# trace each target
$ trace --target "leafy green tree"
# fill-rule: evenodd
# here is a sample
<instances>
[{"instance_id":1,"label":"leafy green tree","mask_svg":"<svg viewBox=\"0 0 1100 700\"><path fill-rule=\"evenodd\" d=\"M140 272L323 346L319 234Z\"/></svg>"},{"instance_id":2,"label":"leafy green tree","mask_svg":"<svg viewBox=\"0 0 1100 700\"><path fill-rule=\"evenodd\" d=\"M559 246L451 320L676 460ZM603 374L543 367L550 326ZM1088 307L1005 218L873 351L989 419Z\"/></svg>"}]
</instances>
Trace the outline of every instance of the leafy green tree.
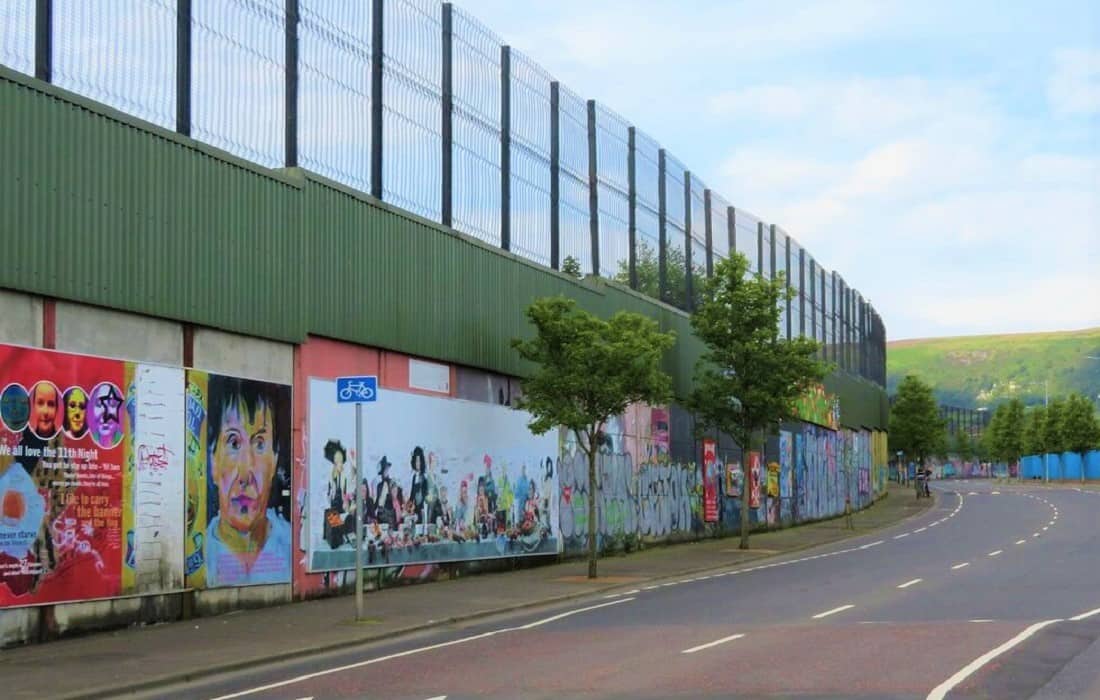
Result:
<instances>
[{"instance_id":1,"label":"leafy green tree","mask_svg":"<svg viewBox=\"0 0 1100 700\"><path fill-rule=\"evenodd\" d=\"M1073 393L1067 398L1061 418L1061 432L1064 442L1064 446L1068 451L1080 454L1083 461L1087 452L1096 447L1100 447L1100 427L1092 406L1088 399L1078 393ZM1085 479L1084 469L1082 464L1081 478L1082 484Z\"/></svg>"},{"instance_id":2,"label":"leafy green tree","mask_svg":"<svg viewBox=\"0 0 1100 700\"><path fill-rule=\"evenodd\" d=\"M741 253L734 253L731 257L719 261L712 277L705 282L699 304L691 318L692 329L707 347L695 368L695 385L690 404L704 428L715 428L729 435L747 452L754 449L754 437L776 427L779 422L794 418L795 400L823 380L830 367L816 358L820 344L808 338L782 339L778 335L779 303L788 299L791 292L783 279L768 280L757 274L747 278L748 261ZM740 548L749 548L749 478L742 478Z\"/></svg>"},{"instance_id":3,"label":"leafy green tree","mask_svg":"<svg viewBox=\"0 0 1100 700\"><path fill-rule=\"evenodd\" d=\"M1023 453L1029 455L1040 455L1045 453L1043 442L1043 428L1045 420L1045 410L1043 406L1035 406L1028 409L1026 413L1023 440Z\"/></svg>"},{"instance_id":4,"label":"leafy green tree","mask_svg":"<svg viewBox=\"0 0 1100 700\"><path fill-rule=\"evenodd\" d=\"M891 452L903 451L906 457L915 457L919 466L923 466L926 458L941 451L947 437L945 423L941 417L931 387L915 375L907 375L898 386L895 402L891 410L889 425L889 443Z\"/></svg>"},{"instance_id":5,"label":"leafy green tree","mask_svg":"<svg viewBox=\"0 0 1100 700\"><path fill-rule=\"evenodd\" d=\"M1046 407L1042 433L1042 442L1045 465L1047 461L1046 454L1060 454L1066 450L1062 433L1062 423L1063 403L1061 399L1052 399Z\"/></svg>"},{"instance_id":6,"label":"leafy green tree","mask_svg":"<svg viewBox=\"0 0 1100 700\"><path fill-rule=\"evenodd\" d=\"M577 278L583 278L584 274L579 262L574 256L567 256L564 260L561 267L561 272Z\"/></svg>"},{"instance_id":7,"label":"leafy green tree","mask_svg":"<svg viewBox=\"0 0 1100 700\"><path fill-rule=\"evenodd\" d=\"M990 428L992 443L991 453L994 459L1010 464L1016 464L1024 453L1023 437L1024 429L1024 406L1021 400L1016 397L1008 402L999 405L994 415Z\"/></svg>"},{"instance_id":8,"label":"leafy green tree","mask_svg":"<svg viewBox=\"0 0 1100 700\"><path fill-rule=\"evenodd\" d=\"M674 334L661 332L656 322L639 314L621 311L604 320L578 307L574 301L563 297L548 297L535 300L525 312L535 331L535 337L528 339L514 339L511 344L521 358L537 366L523 384L523 394L516 406L534 416L528 426L537 435L562 426L572 432L578 445L587 457L589 481L588 509L589 579L597 576L597 534L596 502L600 487L595 466L603 429L609 418L623 413L629 404L640 402L659 405L671 397L671 379L661 368L664 355L675 343Z\"/></svg>"},{"instance_id":9,"label":"leafy green tree","mask_svg":"<svg viewBox=\"0 0 1100 700\"><path fill-rule=\"evenodd\" d=\"M970 461L974 455L974 449L970 434L967 430L963 429L956 433L955 448L956 453L961 460L966 461Z\"/></svg>"},{"instance_id":10,"label":"leafy green tree","mask_svg":"<svg viewBox=\"0 0 1100 700\"><path fill-rule=\"evenodd\" d=\"M659 252L642 241L637 244L636 261L637 291L653 298L662 300L681 309L687 309L686 267L686 256L682 247L669 246L667 252L667 293L663 299L660 292L659 261ZM705 260L701 266L698 261L693 261L692 282L697 302L700 298L705 285L706 273ZM630 285L629 260L619 260L618 270L614 277L615 281Z\"/></svg>"}]
</instances>

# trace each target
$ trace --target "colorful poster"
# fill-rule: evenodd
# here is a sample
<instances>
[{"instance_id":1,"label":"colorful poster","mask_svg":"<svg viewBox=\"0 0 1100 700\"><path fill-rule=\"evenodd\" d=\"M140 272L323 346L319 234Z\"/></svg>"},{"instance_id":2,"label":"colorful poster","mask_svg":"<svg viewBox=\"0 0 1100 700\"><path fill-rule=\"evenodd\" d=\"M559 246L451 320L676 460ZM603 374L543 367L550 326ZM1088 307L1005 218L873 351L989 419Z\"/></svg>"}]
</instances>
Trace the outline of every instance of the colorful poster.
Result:
<instances>
[{"instance_id":1,"label":"colorful poster","mask_svg":"<svg viewBox=\"0 0 1100 700\"><path fill-rule=\"evenodd\" d=\"M560 449L555 430L538 437L526 428L531 415L504 406L380 389L378 402L364 409L363 475L365 532L363 545L367 566L466 560L557 553L560 545L555 457ZM355 446L354 409L336 404L333 380L309 379L309 558L311 571L341 570L355 566Z\"/></svg>"},{"instance_id":2,"label":"colorful poster","mask_svg":"<svg viewBox=\"0 0 1100 700\"><path fill-rule=\"evenodd\" d=\"M0 607L106 598L134 592L177 590L182 586L182 557L179 545L183 522L178 510L161 508L161 498L181 502L182 464L172 453L182 426L173 420L182 402L182 372L171 369L38 349L0 345L0 598ZM149 486L155 470L157 486ZM145 575L156 567L156 577Z\"/></svg>"},{"instance_id":3,"label":"colorful poster","mask_svg":"<svg viewBox=\"0 0 1100 700\"><path fill-rule=\"evenodd\" d=\"M743 474L740 462L734 462L726 465L726 489L725 493L729 497L739 498L741 494Z\"/></svg>"},{"instance_id":4,"label":"colorful poster","mask_svg":"<svg viewBox=\"0 0 1100 700\"><path fill-rule=\"evenodd\" d=\"M703 440L703 450L704 456L703 463L704 521L713 523L718 521L718 492L719 466L717 462L715 440Z\"/></svg>"},{"instance_id":5,"label":"colorful poster","mask_svg":"<svg viewBox=\"0 0 1100 700\"><path fill-rule=\"evenodd\" d=\"M749 452L749 474L750 508L755 509L760 508L761 504L761 455L757 452Z\"/></svg>"},{"instance_id":6,"label":"colorful poster","mask_svg":"<svg viewBox=\"0 0 1100 700\"><path fill-rule=\"evenodd\" d=\"M192 589L290 582L291 572L290 483L291 390L290 386L188 370L186 394L187 540L185 544L187 584Z\"/></svg>"}]
</instances>

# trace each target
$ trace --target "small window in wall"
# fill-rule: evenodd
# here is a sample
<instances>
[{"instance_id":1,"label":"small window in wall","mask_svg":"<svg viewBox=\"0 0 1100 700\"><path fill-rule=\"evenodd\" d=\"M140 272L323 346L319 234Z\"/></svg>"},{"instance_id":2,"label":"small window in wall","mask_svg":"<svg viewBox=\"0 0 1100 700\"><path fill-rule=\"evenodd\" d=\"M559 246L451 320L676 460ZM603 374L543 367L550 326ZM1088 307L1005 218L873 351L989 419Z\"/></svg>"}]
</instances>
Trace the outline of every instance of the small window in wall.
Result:
<instances>
[{"instance_id":1,"label":"small window in wall","mask_svg":"<svg viewBox=\"0 0 1100 700\"><path fill-rule=\"evenodd\" d=\"M409 360L409 384L410 388L447 394L451 393L450 380L450 367L447 365L413 359Z\"/></svg>"}]
</instances>

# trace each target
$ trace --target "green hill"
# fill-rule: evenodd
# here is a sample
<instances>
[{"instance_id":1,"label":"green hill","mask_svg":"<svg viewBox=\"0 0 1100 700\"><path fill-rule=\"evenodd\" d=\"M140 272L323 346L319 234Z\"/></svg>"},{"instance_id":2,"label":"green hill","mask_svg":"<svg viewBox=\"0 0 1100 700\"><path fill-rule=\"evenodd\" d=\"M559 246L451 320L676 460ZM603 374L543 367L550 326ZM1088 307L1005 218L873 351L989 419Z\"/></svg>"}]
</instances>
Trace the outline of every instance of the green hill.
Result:
<instances>
[{"instance_id":1,"label":"green hill","mask_svg":"<svg viewBox=\"0 0 1100 700\"><path fill-rule=\"evenodd\" d=\"M932 385L939 401L945 404L971 408L994 405L1017 395L1028 404L1042 403L1044 394L1044 380L1048 383L1051 398L1077 392L1100 402L1100 361L1088 357L1100 357L1100 327L1077 331L919 339L890 342L887 347L888 389L893 394L901 378L913 372Z\"/></svg>"}]
</instances>

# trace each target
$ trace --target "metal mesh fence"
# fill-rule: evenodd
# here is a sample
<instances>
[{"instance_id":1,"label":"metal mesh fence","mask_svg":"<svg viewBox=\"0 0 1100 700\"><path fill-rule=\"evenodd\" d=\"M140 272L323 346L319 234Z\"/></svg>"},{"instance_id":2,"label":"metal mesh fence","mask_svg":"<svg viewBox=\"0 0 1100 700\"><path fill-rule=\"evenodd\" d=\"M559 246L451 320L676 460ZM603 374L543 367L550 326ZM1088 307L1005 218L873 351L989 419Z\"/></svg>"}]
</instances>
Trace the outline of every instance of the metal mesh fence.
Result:
<instances>
[{"instance_id":1,"label":"metal mesh fence","mask_svg":"<svg viewBox=\"0 0 1100 700\"><path fill-rule=\"evenodd\" d=\"M363 191L370 192L371 116L371 5L354 0L300 0L299 45L299 114L298 118L299 160L303 167Z\"/></svg>"},{"instance_id":2,"label":"metal mesh fence","mask_svg":"<svg viewBox=\"0 0 1100 700\"><path fill-rule=\"evenodd\" d=\"M595 116L597 156L599 227L600 237L600 275L629 283L629 175L628 170L629 148L629 124L617 114L597 104Z\"/></svg>"},{"instance_id":3,"label":"metal mesh fence","mask_svg":"<svg viewBox=\"0 0 1100 700\"><path fill-rule=\"evenodd\" d=\"M0 0L0 64L34 75L39 57L42 74L58 85L154 123L181 131L243 158L271 168L293 163L356 189L381 192L385 201L438 222L444 212L443 5L435 0L298 0L297 48L287 44L286 0L191 0L190 46L178 46L178 0L52 0L51 33L37 36L37 0ZM631 131L628 120L597 104L594 127L599 259L596 271L590 222L588 102L564 86L559 86L557 203L553 202L552 78L534 61L515 50L510 51L509 104L503 106L501 40L467 13L451 7L450 219L455 227L493 245L502 245L502 221L510 222L510 249L543 265L551 262L553 207L559 219L559 262L574 257L583 271L629 282L631 187L634 195L636 289L660 297L660 257L666 261L666 300L685 309L688 275L697 291L706 272L708 217L710 222L710 253L715 262L730 255L729 204L713 191L708 205L704 182L693 176L685 189L685 166L665 153L665 180L660 182L660 145L635 128L633 184L629 172ZM820 269L806 253L805 279L799 280L799 245L791 240L789 282L799 293L791 303L791 332L812 335L825 343L827 357L878 382L883 369L885 329L873 308L834 274ZM787 258L781 234L773 252L771 227L764 227L763 247L759 245L757 216L737 209L734 224L735 248L749 259L751 274L785 270ZM503 146L510 156L510 194L506 212L501 183ZM372 115L382 113L381 142L373 142ZM510 132L507 142L501 140L502 107L508 109ZM50 41L50 55L36 53L38 39ZM296 114L295 130L287 143L286 119ZM380 161L382 182L372 182L372 164ZM176 65L179 55L190 56L189 71ZM286 89L295 81L298 91L288 103ZM373 26L373 11L381 11L382 27ZM288 49L298 66L285 66ZM372 65L379 47L383 64ZM660 251L662 225L666 247Z\"/></svg>"},{"instance_id":4,"label":"metal mesh fence","mask_svg":"<svg viewBox=\"0 0 1100 700\"><path fill-rule=\"evenodd\" d=\"M0 63L29 75L34 75L35 63L35 0L6 0L0 3Z\"/></svg>"},{"instance_id":5,"label":"metal mesh fence","mask_svg":"<svg viewBox=\"0 0 1100 700\"><path fill-rule=\"evenodd\" d=\"M551 190L550 176L551 136L550 115L551 104L550 89L551 77L539 66L521 53L513 50L511 58L511 199L511 249L518 254L545 265L550 265L550 227Z\"/></svg>"},{"instance_id":6,"label":"metal mesh fence","mask_svg":"<svg viewBox=\"0 0 1100 700\"><path fill-rule=\"evenodd\" d=\"M442 159L441 110L442 50L441 4L432 0L389 0L384 4L383 83L383 164L382 191L384 200L435 221L440 221L441 213Z\"/></svg>"},{"instance_id":7,"label":"metal mesh fence","mask_svg":"<svg viewBox=\"0 0 1100 700\"><path fill-rule=\"evenodd\" d=\"M560 90L560 240L561 258L571 257L577 260L585 273L596 272L592 265L588 185L587 109L585 100L563 86Z\"/></svg>"},{"instance_id":8,"label":"metal mesh fence","mask_svg":"<svg viewBox=\"0 0 1100 700\"><path fill-rule=\"evenodd\" d=\"M454 8L453 13L453 87L454 101L453 124L454 130L453 171L454 223L456 228L494 245L501 244L501 81L500 40L470 16Z\"/></svg>"},{"instance_id":9,"label":"metal mesh fence","mask_svg":"<svg viewBox=\"0 0 1100 700\"><path fill-rule=\"evenodd\" d=\"M119 0L109 3L92 3L85 0L53 0L53 30L56 38L51 81L60 86L167 128L175 127L176 11L173 0Z\"/></svg>"},{"instance_id":10,"label":"metal mesh fence","mask_svg":"<svg viewBox=\"0 0 1100 700\"><path fill-rule=\"evenodd\" d=\"M282 166L284 160L285 118L285 29L282 3L275 0L195 0L193 4L192 43L192 136L249 160L270 167Z\"/></svg>"}]
</instances>

